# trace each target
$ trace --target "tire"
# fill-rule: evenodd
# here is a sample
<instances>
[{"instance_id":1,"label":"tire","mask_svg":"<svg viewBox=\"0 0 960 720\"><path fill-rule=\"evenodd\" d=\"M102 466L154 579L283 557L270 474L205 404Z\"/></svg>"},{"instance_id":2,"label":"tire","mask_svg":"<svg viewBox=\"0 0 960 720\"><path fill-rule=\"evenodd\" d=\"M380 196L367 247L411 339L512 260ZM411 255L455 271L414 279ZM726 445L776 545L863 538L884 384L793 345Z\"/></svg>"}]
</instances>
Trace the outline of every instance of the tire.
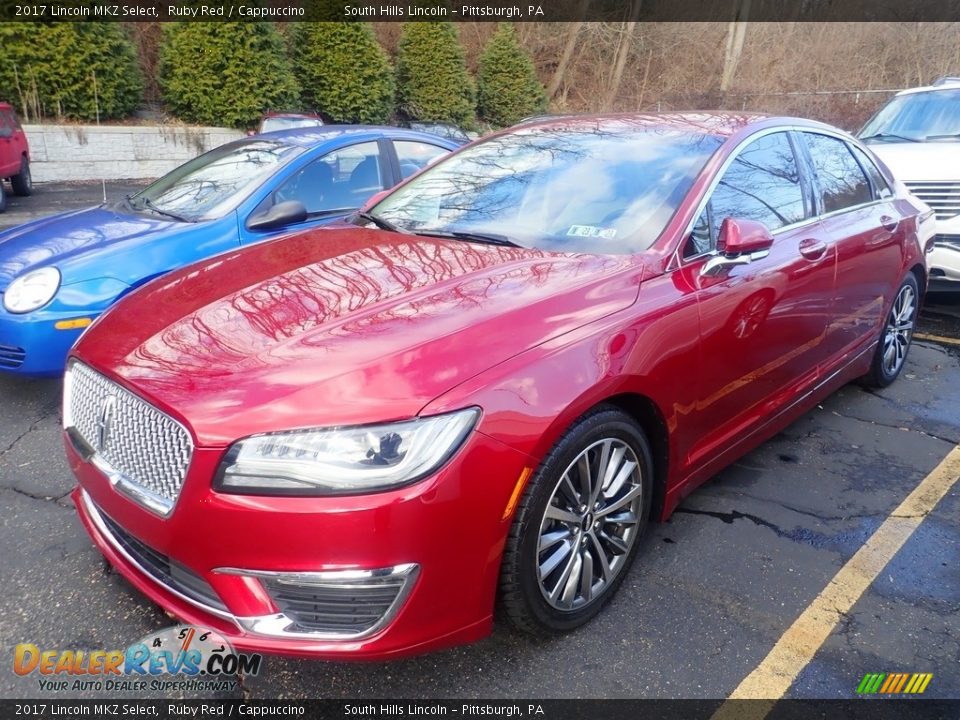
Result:
<instances>
[{"instance_id":1,"label":"tire","mask_svg":"<svg viewBox=\"0 0 960 720\"><path fill-rule=\"evenodd\" d=\"M7 208L7 201L6 190L2 178L0 178L0 213L4 213Z\"/></svg>"},{"instance_id":2,"label":"tire","mask_svg":"<svg viewBox=\"0 0 960 720\"><path fill-rule=\"evenodd\" d=\"M519 504L507 539L501 569L498 603L500 612L514 628L536 636L552 636L577 628L592 619L617 591L635 557L648 522L653 488L653 465L650 445L641 427L627 414L612 406L601 406L578 419L551 449L530 481ZM605 484L590 483L596 494L596 502L583 502L583 457L592 476L601 477L597 471L605 459L613 469ZM626 471L627 463L636 464L632 471ZM595 519L594 512L607 510ZM607 562L605 572L600 553Z\"/></svg>"},{"instance_id":3,"label":"tire","mask_svg":"<svg viewBox=\"0 0 960 720\"><path fill-rule=\"evenodd\" d=\"M920 297L916 277L909 272L898 289L884 325L872 361L870 371L861 379L864 385L875 388L887 387L895 381L903 369L912 340L914 325L918 314Z\"/></svg>"},{"instance_id":4,"label":"tire","mask_svg":"<svg viewBox=\"0 0 960 720\"><path fill-rule=\"evenodd\" d=\"M14 194L18 196L28 196L32 194L33 189L31 172L28 159L24 156L21 161L21 166L19 174L11 178L11 183Z\"/></svg>"}]
</instances>

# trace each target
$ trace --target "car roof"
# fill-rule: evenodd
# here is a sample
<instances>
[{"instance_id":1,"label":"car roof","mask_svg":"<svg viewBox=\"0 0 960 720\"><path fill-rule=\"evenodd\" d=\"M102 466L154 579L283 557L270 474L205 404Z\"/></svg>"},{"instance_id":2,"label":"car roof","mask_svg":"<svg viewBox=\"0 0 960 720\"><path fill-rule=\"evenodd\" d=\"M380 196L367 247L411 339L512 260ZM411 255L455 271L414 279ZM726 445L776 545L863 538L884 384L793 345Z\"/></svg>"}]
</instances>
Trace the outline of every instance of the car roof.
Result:
<instances>
[{"instance_id":1,"label":"car roof","mask_svg":"<svg viewBox=\"0 0 960 720\"><path fill-rule=\"evenodd\" d=\"M927 86L923 86L902 90L896 93L897 97L901 96L921 93L960 89L960 77L945 77L937 80L932 84Z\"/></svg>"},{"instance_id":2,"label":"car roof","mask_svg":"<svg viewBox=\"0 0 960 720\"><path fill-rule=\"evenodd\" d=\"M277 130L260 134L256 137L261 137L285 141L291 144L306 147L312 147L347 135L366 136L373 138L388 136L401 137L426 141L437 140L445 141L449 143L449 139L432 134L418 131L386 126L354 125L325 125L320 126Z\"/></svg>"},{"instance_id":3,"label":"car roof","mask_svg":"<svg viewBox=\"0 0 960 720\"><path fill-rule=\"evenodd\" d=\"M271 118L284 117L299 118L322 119L317 113L307 112L287 111L289 112L277 112L271 111L263 114L262 119Z\"/></svg>"},{"instance_id":4,"label":"car roof","mask_svg":"<svg viewBox=\"0 0 960 720\"><path fill-rule=\"evenodd\" d=\"M520 132L532 130L607 130L611 132L626 132L649 129L665 129L694 132L724 138L732 136L745 129L778 126L803 126L836 129L816 121L790 117L781 117L758 113L730 111L691 111L684 112L591 114L558 116L546 116L542 119L534 118L528 119L511 129Z\"/></svg>"}]
</instances>

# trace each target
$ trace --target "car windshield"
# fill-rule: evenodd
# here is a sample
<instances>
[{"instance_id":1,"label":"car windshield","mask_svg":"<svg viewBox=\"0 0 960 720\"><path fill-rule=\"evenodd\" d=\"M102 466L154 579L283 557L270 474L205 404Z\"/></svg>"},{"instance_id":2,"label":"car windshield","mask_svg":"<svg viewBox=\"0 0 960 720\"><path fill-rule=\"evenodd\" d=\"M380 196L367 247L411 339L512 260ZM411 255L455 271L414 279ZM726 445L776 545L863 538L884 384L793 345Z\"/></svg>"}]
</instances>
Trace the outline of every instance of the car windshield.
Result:
<instances>
[{"instance_id":1,"label":"car windshield","mask_svg":"<svg viewBox=\"0 0 960 720\"><path fill-rule=\"evenodd\" d=\"M270 132L280 130L322 126L323 122L316 118L282 116L278 117L270 117L263 119L260 129L260 133Z\"/></svg>"},{"instance_id":2,"label":"car windshield","mask_svg":"<svg viewBox=\"0 0 960 720\"><path fill-rule=\"evenodd\" d=\"M466 237L481 235L547 251L623 254L647 250L662 232L705 163L721 142L717 137L669 128L623 124L564 128L526 128L492 138L449 157L406 184L371 209L371 214L401 231Z\"/></svg>"},{"instance_id":3,"label":"car windshield","mask_svg":"<svg viewBox=\"0 0 960 720\"><path fill-rule=\"evenodd\" d=\"M223 145L184 164L128 199L129 204L138 211L154 213L189 222L216 219L233 210L269 176L303 151L302 147L273 140L256 138Z\"/></svg>"},{"instance_id":4,"label":"car windshield","mask_svg":"<svg viewBox=\"0 0 960 720\"><path fill-rule=\"evenodd\" d=\"M895 97L874 116L864 127L860 134L861 139L873 141L924 141L946 139L960 139L960 88L914 93Z\"/></svg>"}]
</instances>

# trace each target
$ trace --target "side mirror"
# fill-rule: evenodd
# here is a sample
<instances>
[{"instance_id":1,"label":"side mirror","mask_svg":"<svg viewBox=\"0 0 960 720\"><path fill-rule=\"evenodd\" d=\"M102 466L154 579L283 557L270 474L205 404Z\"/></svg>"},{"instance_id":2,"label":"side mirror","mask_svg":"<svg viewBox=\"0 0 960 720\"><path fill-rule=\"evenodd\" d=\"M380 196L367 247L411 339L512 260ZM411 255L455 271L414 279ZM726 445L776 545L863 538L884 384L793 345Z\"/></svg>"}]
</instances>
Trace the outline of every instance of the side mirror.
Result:
<instances>
[{"instance_id":1,"label":"side mirror","mask_svg":"<svg viewBox=\"0 0 960 720\"><path fill-rule=\"evenodd\" d=\"M744 219L728 218L721 223L717 243L718 255L710 258L701 270L701 275L717 275L735 266L747 264L767 256L774 239L767 227L760 222Z\"/></svg>"},{"instance_id":2,"label":"side mirror","mask_svg":"<svg viewBox=\"0 0 960 720\"><path fill-rule=\"evenodd\" d=\"M302 222L306 220L308 216L306 208L301 201L292 200L279 203L264 211L250 218L247 223L248 228L254 230L268 230Z\"/></svg>"},{"instance_id":3,"label":"side mirror","mask_svg":"<svg viewBox=\"0 0 960 720\"><path fill-rule=\"evenodd\" d=\"M772 246L774 239L769 230L760 222L744 219L726 218L721 225L718 240L718 249L720 253L727 255L735 255L767 250Z\"/></svg>"},{"instance_id":4,"label":"side mirror","mask_svg":"<svg viewBox=\"0 0 960 720\"><path fill-rule=\"evenodd\" d=\"M363 205L360 209L361 213L367 211L381 201L384 197L390 193L390 189L386 189L378 192L371 196Z\"/></svg>"}]
</instances>

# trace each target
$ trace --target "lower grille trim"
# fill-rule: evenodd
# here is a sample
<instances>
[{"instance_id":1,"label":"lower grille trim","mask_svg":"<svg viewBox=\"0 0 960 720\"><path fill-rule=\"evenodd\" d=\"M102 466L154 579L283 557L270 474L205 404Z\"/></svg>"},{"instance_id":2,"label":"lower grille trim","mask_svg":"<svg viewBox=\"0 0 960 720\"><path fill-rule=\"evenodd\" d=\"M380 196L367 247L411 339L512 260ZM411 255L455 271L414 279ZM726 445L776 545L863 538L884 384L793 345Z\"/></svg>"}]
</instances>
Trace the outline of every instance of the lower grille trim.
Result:
<instances>
[{"instance_id":1,"label":"lower grille trim","mask_svg":"<svg viewBox=\"0 0 960 720\"><path fill-rule=\"evenodd\" d=\"M216 607L188 593L189 589L176 586L155 574L129 550L109 525L119 526L102 513L85 490L80 489L82 507L98 532L108 544L143 576L173 596L209 614L234 623L240 631L265 637L308 640L353 641L366 638L384 629L396 616L405 603L419 574L419 565L411 563L371 571L359 570L321 572L281 572L246 570L233 568L218 568L213 572L255 578L261 581L291 579L295 582L318 582L322 584L338 581L348 587L352 578L375 578L399 584L399 592L376 622L361 632L338 632L310 630L301 627L294 618L281 613L258 616L238 616L229 612L224 605Z\"/></svg>"},{"instance_id":2,"label":"lower grille trim","mask_svg":"<svg viewBox=\"0 0 960 720\"><path fill-rule=\"evenodd\" d=\"M111 548L122 556L144 576L166 591L184 601L210 614L236 623L236 617L223 608L213 606L187 594L159 577L147 567L136 557L132 553L117 536L108 524L106 516L102 514L85 490L81 489L81 499L85 511L100 534L109 544Z\"/></svg>"}]
</instances>

